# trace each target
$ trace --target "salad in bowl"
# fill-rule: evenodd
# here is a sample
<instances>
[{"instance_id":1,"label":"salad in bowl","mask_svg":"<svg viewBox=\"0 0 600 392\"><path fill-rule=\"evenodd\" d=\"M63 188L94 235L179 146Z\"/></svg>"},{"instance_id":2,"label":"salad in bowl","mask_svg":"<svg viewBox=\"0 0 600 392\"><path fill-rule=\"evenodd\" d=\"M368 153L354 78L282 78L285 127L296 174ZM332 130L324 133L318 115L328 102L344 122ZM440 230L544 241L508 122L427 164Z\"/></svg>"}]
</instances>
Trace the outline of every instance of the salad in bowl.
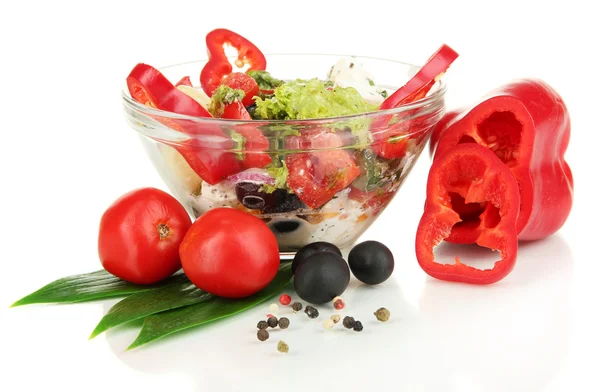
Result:
<instances>
[{"instance_id":1,"label":"salad in bowl","mask_svg":"<svg viewBox=\"0 0 600 392\"><path fill-rule=\"evenodd\" d=\"M137 64L128 76L123 98L126 116L131 127L138 131L149 157L171 191L193 216L197 217L214 208L227 207L243 210L262 219L275 234L281 251L294 251L311 242L327 241L343 249L353 244L391 201L425 146L433 128L443 115L445 86L441 78L458 54L444 44L421 68L400 62L365 57L297 54L265 55L247 39L229 30L217 29L207 35L208 60L175 65L158 70L146 64ZM237 56L227 56L225 50L229 45L237 50Z\"/></svg>"}]
</instances>

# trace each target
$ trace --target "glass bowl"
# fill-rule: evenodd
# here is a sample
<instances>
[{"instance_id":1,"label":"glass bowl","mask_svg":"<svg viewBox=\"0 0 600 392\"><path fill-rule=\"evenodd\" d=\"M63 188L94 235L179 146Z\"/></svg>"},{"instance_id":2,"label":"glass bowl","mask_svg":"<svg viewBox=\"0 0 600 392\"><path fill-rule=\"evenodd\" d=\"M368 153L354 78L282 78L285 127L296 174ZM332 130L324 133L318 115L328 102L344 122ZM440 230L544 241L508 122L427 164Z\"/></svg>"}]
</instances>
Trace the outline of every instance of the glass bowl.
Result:
<instances>
[{"instance_id":1,"label":"glass bowl","mask_svg":"<svg viewBox=\"0 0 600 392\"><path fill-rule=\"evenodd\" d=\"M212 208L227 207L243 210L265 221L276 236L282 252L292 252L311 242L328 241L343 249L352 245L386 207L400 188L428 140L434 126L444 114L445 85L439 80L424 99L394 109L349 116L321 119L274 121L243 121L193 117L163 111L134 102L125 86L122 95L126 118L130 126L137 131L151 161L170 190L195 219ZM324 79L327 72L336 61L350 56L301 54L267 55L268 69L272 75L285 80L319 78ZM365 57L352 57L366 67L379 85L391 93L416 73L419 67L401 62ZM198 61L161 68L162 73L174 83L185 75L198 75L206 61ZM247 139L242 143L236 142L234 135L247 135L258 130L268 139L269 147L258 152ZM248 157L258 160L271 159L279 164L269 170L253 168L245 170L239 165Z\"/></svg>"}]
</instances>

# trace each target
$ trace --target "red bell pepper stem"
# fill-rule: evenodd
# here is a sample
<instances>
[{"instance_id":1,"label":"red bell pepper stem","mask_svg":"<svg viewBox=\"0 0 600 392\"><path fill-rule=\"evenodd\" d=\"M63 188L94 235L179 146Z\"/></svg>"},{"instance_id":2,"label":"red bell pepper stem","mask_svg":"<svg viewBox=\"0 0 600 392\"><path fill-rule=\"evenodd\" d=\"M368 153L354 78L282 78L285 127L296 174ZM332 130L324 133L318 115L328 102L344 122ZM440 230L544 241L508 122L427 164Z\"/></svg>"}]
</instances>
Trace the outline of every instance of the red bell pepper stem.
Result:
<instances>
[{"instance_id":1,"label":"red bell pepper stem","mask_svg":"<svg viewBox=\"0 0 600 392\"><path fill-rule=\"evenodd\" d=\"M428 60L424 66L403 86L386 99L380 106L379 110L391 109L399 106L403 104L409 103L425 97L427 93L435 83L446 71L458 56L458 53L444 43Z\"/></svg>"},{"instance_id":2,"label":"red bell pepper stem","mask_svg":"<svg viewBox=\"0 0 600 392\"><path fill-rule=\"evenodd\" d=\"M464 111L449 113L438 126L434 133L439 140L435 157L462 143L476 143L491 149L510 169L520 186L521 206L517 227L520 240L534 240L543 238L556 232L565 222L570 212L573 201L573 179L571 171L564 158L570 135L570 118L566 107L560 96L547 84L539 80L528 79L513 82L491 92L479 103ZM459 243L470 242L474 235L466 226L463 230L455 232L448 240Z\"/></svg>"},{"instance_id":3,"label":"red bell pepper stem","mask_svg":"<svg viewBox=\"0 0 600 392\"><path fill-rule=\"evenodd\" d=\"M240 68L247 64L249 66L248 70L266 70L266 60L264 54L250 41L236 33L226 29L216 29L207 34L206 39L206 43L209 60L202 70L200 76L201 85L203 89L208 96L212 96L215 89L220 85L223 78L231 73L233 69L225 53L224 46L229 45L237 49L238 55L235 64Z\"/></svg>"},{"instance_id":4,"label":"red bell pepper stem","mask_svg":"<svg viewBox=\"0 0 600 392\"><path fill-rule=\"evenodd\" d=\"M515 265L518 245L516 225L520 201L518 185L510 170L490 150L475 144L464 144L448 150L434 161L429 174L427 185L427 197L424 212L419 224L416 237L416 253L418 261L423 270L431 276L443 280L480 284L488 284L496 282L508 275ZM454 264L441 264L435 261L433 249L442 241L448 237L453 229L468 224L477 235L472 242L480 246L500 251L502 259L497 261L492 269L481 270L461 263L457 256ZM477 207L468 214L463 210L456 211L456 205L460 203Z\"/></svg>"}]
</instances>

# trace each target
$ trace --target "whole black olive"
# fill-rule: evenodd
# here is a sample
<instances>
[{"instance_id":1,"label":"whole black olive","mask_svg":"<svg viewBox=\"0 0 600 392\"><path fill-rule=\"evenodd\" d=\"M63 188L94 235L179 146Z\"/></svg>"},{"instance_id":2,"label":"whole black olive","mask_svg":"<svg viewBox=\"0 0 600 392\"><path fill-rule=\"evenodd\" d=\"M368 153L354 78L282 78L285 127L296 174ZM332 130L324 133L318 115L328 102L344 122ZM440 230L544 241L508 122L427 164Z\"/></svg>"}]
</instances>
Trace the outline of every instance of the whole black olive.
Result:
<instances>
[{"instance_id":1,"label":"whole black olive","mask_svg":"<svg viewBox=\"0 0 600 392\"><path fill-rule=\"evenodd\" d=\"M390 250L384 245L376 241L366 241L354 247L350 252L348 258L349 266L354 276L363 283L374 285L382 283L390 277L394 268L394 259Z\"/></svg>"},{"instance_id":2,"label":"whole black olive","mask_svg":"<svg viewBox=\"0 0 600 392\"><path fill-rule=\"evenodd\" d=\"M314 254L306 259L297 269L294 276L294 284L295 290L299 297L305 301L315 304L322 304L330 301L343 293L349 284L350 276L350 272L348 266L342 257L335 253L329 252L321 252Z\"/></svg>"},{"instance_id":3,"label":"whole black olive","mask_svg":"<svg viewBox=\"0 0 600 392\"><path fill-rule=\"evenodd\" d=\"M309 257L316 253L323 252L331 252L336 254L342 256L340 249L336 246L330 243L326 242L315 242L307 245L301 248L296 254L292 263L292 272L295 273L296 269Z\"/></svg>"}]
</instances>

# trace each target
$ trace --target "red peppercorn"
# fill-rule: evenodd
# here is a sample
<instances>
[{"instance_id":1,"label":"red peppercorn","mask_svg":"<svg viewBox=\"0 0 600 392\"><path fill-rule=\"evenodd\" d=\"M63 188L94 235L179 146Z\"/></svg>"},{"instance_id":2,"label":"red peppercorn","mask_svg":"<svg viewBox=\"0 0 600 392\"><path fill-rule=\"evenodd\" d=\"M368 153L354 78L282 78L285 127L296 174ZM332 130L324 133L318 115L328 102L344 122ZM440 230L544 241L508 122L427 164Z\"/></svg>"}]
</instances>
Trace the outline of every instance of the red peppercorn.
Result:
<instances>
[{"instance_id":1,"label":"red peppercorn","mask_svg":"<svg viewBox=\"0 0 600 392\"><path fill-rule=\"evenodd\" d=\"M290 296L287 294L283 294L279 297L279 301L281 305L286 306L290 304L291 302L291 296Z\"/></svg>"},{"instance_id":2,"label":"red peppercorn","mask_svg":"<svg viewBox=\"0 0 600 392\"><path fill-rule=\"evenodd\" d=\"M340 298L336 300L335 301L333 305L336 310L341 310L345 307L345 303L344 303L343 299Z\"/></svg>"}]
</instances>

